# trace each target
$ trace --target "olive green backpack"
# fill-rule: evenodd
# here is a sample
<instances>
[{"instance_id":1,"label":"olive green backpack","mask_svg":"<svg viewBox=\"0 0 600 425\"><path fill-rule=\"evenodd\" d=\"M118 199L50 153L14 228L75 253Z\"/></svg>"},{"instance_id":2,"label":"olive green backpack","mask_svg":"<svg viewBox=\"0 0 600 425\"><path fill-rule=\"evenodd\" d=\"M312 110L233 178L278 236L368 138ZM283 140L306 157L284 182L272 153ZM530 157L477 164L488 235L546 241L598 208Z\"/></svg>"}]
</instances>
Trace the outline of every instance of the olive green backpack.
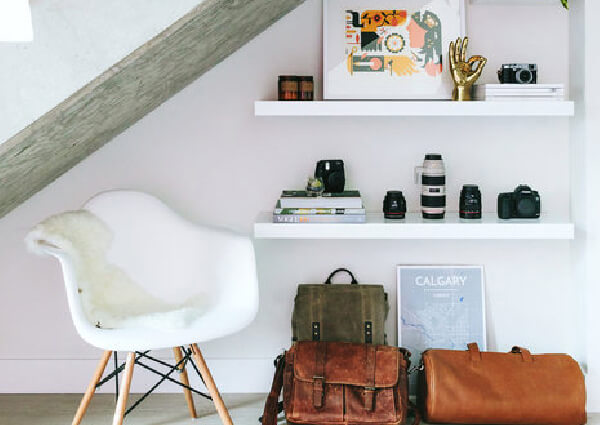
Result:
<instances>
[{"instance_id":1,"label":"olive green backpack","mask_svg":"<svg viewBox=\"0 0 600 425\"><path fill-rule=\"evenodd\" d=\"M372 343L378 345L382 345L387 343L384 327L389 309L388 298L382 285L359 284L350 271L343 268L339 268L330 274L325 282L321 284L299 284L297 290L292 317L292 341L318 341L364 343ZM349 274L352 280L350 284L342 284L332 285L331 281L334 275L339 272L345 272Z\"/></svg>"}]
</instances>

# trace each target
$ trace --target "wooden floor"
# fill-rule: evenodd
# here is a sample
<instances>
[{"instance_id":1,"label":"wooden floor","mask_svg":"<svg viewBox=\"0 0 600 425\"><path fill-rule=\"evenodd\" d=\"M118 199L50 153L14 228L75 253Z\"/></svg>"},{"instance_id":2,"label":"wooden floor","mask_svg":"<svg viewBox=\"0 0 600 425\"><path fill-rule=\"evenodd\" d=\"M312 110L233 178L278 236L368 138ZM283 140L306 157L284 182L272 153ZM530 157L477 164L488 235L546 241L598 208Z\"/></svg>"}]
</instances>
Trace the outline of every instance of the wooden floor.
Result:
<instances>
[{"instance_id":1,"label":"wooden floor","mask_svg":"<svg viewBox=\"0 0 600 425\"><path fill-rule=\"evenodd\" d=\"M66 425L70 424L82 395L72 394L0 394L0 425ZM194 398L199 418L195 420L189 418L185 400L183 394L156 394L151 396L125 419L124 425L181 425L185 424L220 425L221 423L211 402L198 397ZM266 395L258 394L224 395L225 403L229 408L233 421L236 425L258 425L258 418L261 414ZM82 425L110 425L115 405L113 394L97 394L93 399ZM588 425L600 425L600 413L589 416ZM132 395L130 403L135 401L140 395Z\"/></svg>"},{"instance_id":2,"label":"wooden floor","mask_svg":"<svg viewBox=\"0 0 600 425\"><path fill-rule=\"evenodd\" d=\"M81 394L0 394L0 425L70 425L81 398ZM185 424L222 425L211 401L194 396L198 419L192 420L189 416L185 398L182 394L154 394L149 397L125 418L124 425L181 425ZM261 414L266 394L252 394L238 395L231 394L223 396L235 424L258 425L258 418ZM114 394L96 394L93 399L81 425L111 425L115 404ZM136 394L132 394L129 400L129 405L140 397Z\"/></svg>"}]
</instances>

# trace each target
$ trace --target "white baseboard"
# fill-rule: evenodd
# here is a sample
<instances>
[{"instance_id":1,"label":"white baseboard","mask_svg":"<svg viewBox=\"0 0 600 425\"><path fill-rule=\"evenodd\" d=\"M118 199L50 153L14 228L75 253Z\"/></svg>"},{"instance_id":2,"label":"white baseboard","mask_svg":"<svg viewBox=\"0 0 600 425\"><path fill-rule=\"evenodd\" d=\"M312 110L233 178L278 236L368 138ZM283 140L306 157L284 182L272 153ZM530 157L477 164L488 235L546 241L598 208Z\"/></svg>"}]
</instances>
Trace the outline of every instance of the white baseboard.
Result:
<instances>
[{"instance_id":1,"label":"white baseboard","mask_svg":"<svg viewBox=\"0 0 600 425\"><path fill-rule=\"evenodd\" d=\"M8 359L0 359L0 393L83 393L87 387L99 360L83 359L70 360L64 359L26 359L22 360ZM273 359L263 358L223 359L215 358L206 360L221 393L265 393L269 392L274 371ZM160 378L139 366L134 369L131 392L145 392ZM182 388L172 383L166 382L155 391L165 393L180 392ZM192 369L188 367L188 373L192 385L203 391L203 386L200 380ZM98 392L114 392L114 380L100 388ZM107 371L112 371L112 359L107 367ZM178 380L178 373L174 372L171 377ZM154 366L151 361L145 360L146 364ZM161 371L166 370L160 366L155 368Z\"/></svg>"},{"instance_id":2,"label":"white baseboard","mask_svg":"<svg viewBox=\"0 0 600 425\"><path fill-rule=\"evenodd\" d=\"M60 359L0 359L0 393L82 393L86 388L98 362L93 359L78 359L74 360ZM274 370L272 358L230 359L208 358L207 363L221 393L269 393ZM138 366L134 371L131 392L146 392L156 381L156 376ZM600 400L591 395L596 393L589 388L592 383L588 379L588 412L600 412ZM166 382L155 391L165 393L181 392L181 388L174 384ZM193 370L188 369L191 384L202 390L203 386ZM100 388L98 392L107 393L114 393L114 380ZM172 377L178 380L178 373L173 373ZM112 360L107 369L112 370Z\"/></svg>"}]
</instances>

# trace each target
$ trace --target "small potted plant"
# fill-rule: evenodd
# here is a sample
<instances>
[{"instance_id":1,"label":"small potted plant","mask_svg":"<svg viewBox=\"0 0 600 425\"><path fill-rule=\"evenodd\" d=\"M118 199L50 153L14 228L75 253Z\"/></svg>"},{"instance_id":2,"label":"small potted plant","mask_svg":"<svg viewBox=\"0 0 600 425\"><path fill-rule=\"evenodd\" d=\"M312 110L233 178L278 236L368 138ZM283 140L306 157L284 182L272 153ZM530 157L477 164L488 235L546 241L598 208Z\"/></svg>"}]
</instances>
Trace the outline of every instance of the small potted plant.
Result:
<instances>
[{"instance_id":1,"label":"small potted plant","mask_svg":"<svg viewBox=\"0 0 600 425\"><path fill-rule=\"evenodd\" d=\"M569 9L569 5L568 0L561 0L561 2L562 4L565 9Z\"/></svg>"}]
</instances>

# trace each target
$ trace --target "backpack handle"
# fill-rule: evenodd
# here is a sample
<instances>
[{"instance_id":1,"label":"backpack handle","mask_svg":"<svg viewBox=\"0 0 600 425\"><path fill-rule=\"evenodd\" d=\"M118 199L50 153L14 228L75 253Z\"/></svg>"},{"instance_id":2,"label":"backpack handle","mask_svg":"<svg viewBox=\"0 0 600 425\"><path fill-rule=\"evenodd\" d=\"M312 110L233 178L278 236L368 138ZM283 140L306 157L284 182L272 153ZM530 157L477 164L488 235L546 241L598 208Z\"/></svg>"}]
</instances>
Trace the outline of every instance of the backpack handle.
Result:
<instances>
[{"instance_id":1,"label":"backpack handle","mask_svg":"<svg viewBox=\"0 0 600 425\"><path fill-rule=\"evenodd\" d=\"M328 285L332 283L331 281L334 276L335 275L340 272L345 272L349 274L352 280L351 279L351 284L355 285L358 284L358 283L352 272L345 268L338 268L332 272L324 283Z\"/></svg>"}]
</instances>

